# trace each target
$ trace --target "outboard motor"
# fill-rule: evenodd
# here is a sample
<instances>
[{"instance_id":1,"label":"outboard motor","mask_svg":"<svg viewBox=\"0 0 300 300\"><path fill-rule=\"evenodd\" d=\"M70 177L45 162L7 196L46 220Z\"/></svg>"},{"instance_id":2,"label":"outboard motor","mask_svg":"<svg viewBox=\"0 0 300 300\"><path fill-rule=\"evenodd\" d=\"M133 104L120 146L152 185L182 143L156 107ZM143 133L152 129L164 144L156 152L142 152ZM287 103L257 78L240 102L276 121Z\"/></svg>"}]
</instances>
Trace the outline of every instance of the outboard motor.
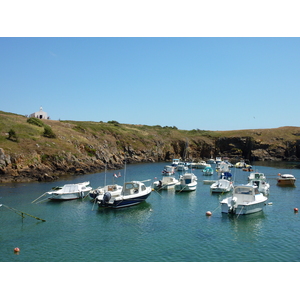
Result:
<instances>
[{"instance_id":1,"label":"outboard motor","mask_svg":"<svg viewBox=\"0 0 300 300\"><path fill-rule=\"evenodd\" d=\"M233 197L230 204L231 204L229 209L229 213L234 214L235 214L236 209L237 199L236 197Z\"/></svg>"},{"instance_id":2,"label":"outboard motor","mask_svg":"<svg viewBox=\"0 0 300 300\"><path fill-rule=\"evenodd\" d=\"M111 193L109 192L105 192L105 194L103 196L103 203L104 205L109 202L109 201L111 198Z\"/></svg>"}]
</instances>

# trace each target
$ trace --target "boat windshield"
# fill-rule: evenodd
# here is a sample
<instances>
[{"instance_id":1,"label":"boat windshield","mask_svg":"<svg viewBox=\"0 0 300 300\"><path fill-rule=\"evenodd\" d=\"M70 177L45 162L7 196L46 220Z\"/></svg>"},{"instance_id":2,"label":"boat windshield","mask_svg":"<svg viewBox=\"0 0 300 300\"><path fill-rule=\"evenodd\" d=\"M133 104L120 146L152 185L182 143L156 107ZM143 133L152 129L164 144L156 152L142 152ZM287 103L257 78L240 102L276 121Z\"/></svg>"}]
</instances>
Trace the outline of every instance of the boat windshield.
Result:
<instances>
[{"instance_id":1,"label":"boat windshield","mask_svg":"<svg viewBox=\"0 0 300 300\"><path fill-rule=\"evenodd\" d=\"M238 194L251 195L252 193L253 188L251 187L236 187L234 191L235 194Z\"/></svg>"},{"instance_id":2,"label":"boat windshield","mask_svg":"<svg viewBox=\"0 0 300 300\"><path fill-rule=\"evenodd\" d=\"M138 183L132 182L128 183L125 184L125 189L135 189L133 188L138 189L139 186Z\"/></svg>"}]
</instances>

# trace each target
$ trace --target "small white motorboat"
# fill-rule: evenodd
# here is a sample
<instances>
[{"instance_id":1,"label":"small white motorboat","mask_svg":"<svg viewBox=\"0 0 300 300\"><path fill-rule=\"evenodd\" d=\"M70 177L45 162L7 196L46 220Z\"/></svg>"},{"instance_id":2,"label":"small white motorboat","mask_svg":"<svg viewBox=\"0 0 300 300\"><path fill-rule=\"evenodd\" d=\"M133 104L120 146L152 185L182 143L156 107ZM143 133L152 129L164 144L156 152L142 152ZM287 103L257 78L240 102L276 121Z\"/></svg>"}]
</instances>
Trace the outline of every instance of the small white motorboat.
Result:
<instances>
[{"instance_id":1,"label":"small white motorboat","mask_svg":"<svg viewBox=\"0 0 300 300\"><path fill-rule=\"evenodd\" d=\"M221 163L216 164L216 171L220 173L230 172L229 164L223 161L219 162Z\"/></svg>"},{"instance_id":2,"label":"small white motorboat","mask_svg":"<svg viewBox=\"0 0 300 300\"><path fill-rule=\"evenodd\" d=\"M216 164L220 164L218 163L222 162L222 157L216 157L215 162Z\"/></svg>"},{"instance_id":3,"label":"small white motorboat","mask_svg":"<svg viewBox=\"0 0 300 300\"><path fill-rule=\"evenodd\" d=\"M266 180L266 175L265 177L264 173L256 172L251 172L249 176L248 177L248 181L253 180Z\"/></svg>"},{"instance_id":4,"label":"small white motorboat","mask_svg":"<svg viewBox=\"0 0 300 300\"><path fill-rule=\"evenodd\" d=\"M221 201L221 209L222 213L236 214L238 215L242 214L244 215L254 213L262 210L265 205L268 198L258 191L257 186L243 185L239 185L234 188L232 196L226 198Z\"/></svg>"},{"instance_id":5,"label":"small white motorboat","mask_svg":"<svg viewBox=\"0 0 300 300\"><path fill-rule=\"evenodd\" d=\"M163 170L162 173L163 176L170 176L175 174L175 168L174 166L166 165Z\"/></svg>"},{"instance_id":6,"label":"small white motorboat","mask_svg":"<svg viewBox=\"0 0 300 300\"><path fill-rule=\"evenodd\" d=\"M210 187L210 191L213 193L226 193L232 191L234 187L232 182L231 179L231 173L227 172L221 174L220 179L213 183L212 184Z\"/></svg>"},{"instance_id":7,"label":"small white motorboat","mask_svg":"<svg viewBox=\"0 0 300 300\"><path fill-rule=\"evenodd\" d=\"M183 162L179 162L177 166L176 165L176 170L179 171L187 171L188 170L188 166Z\"/></svg>"},{"instance_id":8,"label":"small white motorboat","mask_svg":"<svg viewBox=\"0 0 300 300\"><path fill-rule=\"evenodd\" d=\"M243 159L242 161L238 162L234 165L236 169L237 168L247 168L251 166L249 165L247 165Z\"/></svg>"},{"instance_id":9,"label":"small white motorboat","mask_svg":"<svg viewBox=\"0 0 300 300\"><path fill-rule=\"evenodd\" d=\"M165 190L172 189L174 188L176 183L178 183L178 179L172 176L163 176L161 180L155 181L153 183L153 188L156 190Z\"/></svg>"},{"instance_id":10,"label":"small white motorboat","mask_svg":"<svg viewBox=\"0 0 300 300\"><path fill-rule=\"evenodd\" d=\"M174 158L172 161L172 166L175 167L177 166L180 161L180 159L178 159Z\"/></svg>"},{"instance_id":11,"label":"small white motorboat","mask_svg":"<svg viewBox=\"0 0 300 300\"><path fill-rule=\"evenodd\" d=\"M207 164L214 164L217 162L212 158L211 158L207 160Z\"/></svg>"},{"instance_id":12,"label":"small white motorboat","mask_svg":"<svg viewBox=\"0 0 300 300\"><path fill-rule=\"evenodd\" d=\"M90 183L88 180L87 182L72 184L67 184L62 187L56 188L46 193L50 196L48 198L52 200L71 200L83 198L92 190L92 187L88 186Z\"/></svg>"},{"instance_id":13,"label":"small white motorboat","mask_svg":"<svg viewBox=\"0 0 300 300\"><path fill-rule=\"evenodd\" d=\"M282 186L295 186L296 178L295 179L294 175L290 174L280 174L279 172L277 180L277 185Z\"/></svg>"},{"instance_id":14,"label":"small white motorboat","mask_svg":"<svg viewBox=\"0 0 300 300\"><path fill-rule=\"evenodd\" d=\"M262 194L267 195L269 194L270 184L263 180L250 180L250 182L246 185L253 185L257 186L259 192L264 193Z\"/></svg>"},{"instance_id":15,"label":"small white motorboat","mask_svg":"<svg viewBox=\"0 0 300 300\"><path fill-rule=\"evenodd\" d=\"M255 185L258 187L258 191L264 194L264 195L268 195L269 193L270 184L266 182L266 176L262 173L256 172L252 172L248 177L249 182L248 185Z\"/></svg>"},{"instance_id":16,"label":"small white motorboat","mask_svg":"<svg viewBox=\"0 0 300 300\"><path fill-rule=\"evenodd\" d=\"M193 167L199 169L205 169L207 167L211 167L211 166L210 164L205 162L206 161L199 161L201 162L193 163Z\"/></svg>"},{"instance_id":17,"label":"small white motorboat","mask_svg":"<svg viewBox=\"0 0 300 300\"><path fill-rule=\"evenodd\" d=\"M175 184L175 191L181 192L184 191L192 191L196 190L197 186L197 176L192 173L184 173L186 174L180 175L178 183Z\"/></svg>"},{"instance_id":18,"label":"small white motorboat","mask_svg":"<svg viewBox=\"0 0 300 300\"><path fill-rule=\"evenodd\" d=\"M124 183L123 188L121 194L117 196L112 196L111 192L106 192L103 197L95 197L99 207L103 207L118 208L131 206L136 205L146 200L152 192L152 188L149 186L145 186L144 182L140 181L130 181ZM149 179L145 181L150 181Z\"/></svg>"}]
</instances>

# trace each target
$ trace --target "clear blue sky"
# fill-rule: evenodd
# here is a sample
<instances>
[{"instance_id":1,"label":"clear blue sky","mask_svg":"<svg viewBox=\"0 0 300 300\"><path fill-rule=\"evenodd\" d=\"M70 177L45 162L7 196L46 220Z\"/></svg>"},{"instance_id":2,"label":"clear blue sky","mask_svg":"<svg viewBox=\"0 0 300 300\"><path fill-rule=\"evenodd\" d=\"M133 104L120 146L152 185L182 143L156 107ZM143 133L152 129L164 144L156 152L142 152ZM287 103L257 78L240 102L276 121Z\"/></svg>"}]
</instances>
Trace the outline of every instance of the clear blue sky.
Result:
<instances>
[{"instance_id":1,"label":"clear blue sky","mask_svg":"<svg viewBox=\"0 0 300 300\"><path fill-rule=\"evenodd\" d=\"M141 37L131 38L102 38L11 38L1 37L0 42L0 110L25 115L38 111L41 105L53 120L109 121L115 120L121 123L169 126L175 126L180 129L223 130L274 128L282 126L300 126L299 110L300 106L300 38L208 38L204 37L162 38Z\"/></svg>"}]
</instances>

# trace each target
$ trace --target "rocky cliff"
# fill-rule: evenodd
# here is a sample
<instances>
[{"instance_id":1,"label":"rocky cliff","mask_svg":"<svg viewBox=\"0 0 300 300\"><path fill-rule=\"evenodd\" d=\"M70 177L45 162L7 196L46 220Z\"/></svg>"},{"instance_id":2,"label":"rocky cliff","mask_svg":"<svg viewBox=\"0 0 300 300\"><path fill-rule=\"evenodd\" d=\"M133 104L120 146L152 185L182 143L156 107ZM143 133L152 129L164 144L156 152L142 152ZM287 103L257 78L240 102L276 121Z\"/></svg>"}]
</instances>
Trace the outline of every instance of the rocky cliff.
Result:
<instances>
[{"instance_id":1,"label":"rocky cliff","mask_svg":"<svg viewBox=\"0 0 300 300\"><path fill-rule=\"evenodd\" d=\"M300 127L286 127L274 129L247 130L235 131L211 131L193 130L189 131L179 130L175 127L169 127L120 124L115 121L105 122L85 122L40 120L36 122L23 116L8 113L0 112L0 182L47 181L56 179L63 175L70 174L80 174L103 171L106 166L111 169L122 168L126 159L127 163L170 161L175 158L197 161L216 156L226 156L234 162L242 158L250 160L281 160L300 161Z\"/></svg>"}]
</instances>

